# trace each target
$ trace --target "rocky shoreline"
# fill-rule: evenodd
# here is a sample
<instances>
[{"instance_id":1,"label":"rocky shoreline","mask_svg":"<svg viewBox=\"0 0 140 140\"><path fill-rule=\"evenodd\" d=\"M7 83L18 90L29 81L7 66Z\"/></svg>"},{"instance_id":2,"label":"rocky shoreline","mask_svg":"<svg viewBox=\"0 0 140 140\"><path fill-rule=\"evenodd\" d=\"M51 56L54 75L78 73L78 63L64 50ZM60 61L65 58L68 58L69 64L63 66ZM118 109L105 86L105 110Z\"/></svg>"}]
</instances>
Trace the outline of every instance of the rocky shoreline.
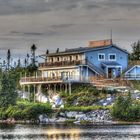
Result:
<instances>
[{"instance_id":1,"label":"rocky shoreline","mask_svg":"<svg viewBox=\"0 0 140 140\"><path fill-rule=\"evenodd\" d=\"M6 120L0 120L0 123L15 124L61 124L65 123L80 124L99 124L103 125L108 124L140 124L140 122L134 122L118 121L114 121L109 110L96 110L87 112L75 111L68 111L60 112L55 116L48 117L48 115L44 114L39 115L38 119L36 120L15 120L11 118Z\"/></svg>"},{"instance_id":2,"label":"rocky shoreline","mask_svg":"<svg viewBox=\"0 0 140 140\"><path fill-rule=\"evenodd\" d=\"M56 114L58 115L54 117L54 116L50 118L45 114L40 115L39 118L39 122L42 123L60 123L69 122L77 124L84 123L108 123L112 122L112 118L109 110L97 110L88 112L84 113L86 112L76 111L69 111L59 112L59 114Z\"/></svg>"}]
</instances>

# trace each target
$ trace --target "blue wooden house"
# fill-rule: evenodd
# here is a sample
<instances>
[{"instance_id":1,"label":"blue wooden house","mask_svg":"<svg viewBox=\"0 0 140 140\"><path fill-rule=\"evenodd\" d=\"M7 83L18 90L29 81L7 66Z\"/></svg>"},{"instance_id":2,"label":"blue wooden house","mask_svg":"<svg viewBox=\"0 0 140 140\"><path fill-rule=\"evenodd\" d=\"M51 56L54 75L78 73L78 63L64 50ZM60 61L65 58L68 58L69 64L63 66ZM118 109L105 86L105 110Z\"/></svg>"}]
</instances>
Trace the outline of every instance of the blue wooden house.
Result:
<instances>
[{"instance_id":1,"label":"blue wooden house","mask_svg":"<svg viewBox=\"0 0 140 140\"><path fill-rule=\"evenodd\" d=\"M91 83L94 81L90 79L92 78L102 76L102 77L110 79L118 77L120 77L123 72L128 68L128 52L125 50L113 44L111 40L103 40L99 41L92 41L90 42L88 47L82 47L71 49L67 49L64 51L53 53L46 54L42 55L46 58L45 62L39 64L38 72L41 74L34 77L22 77L19 83L23 86L23 90L26 85L34 85L34 87L38 87L38 91L38 93L40 88L39 87L44 86L48 89L59 90L63 89L68 90L68 88L70 93L71 93L71 87L72 83L74 85L84 83Z\"/></svg>"}]
</instances>

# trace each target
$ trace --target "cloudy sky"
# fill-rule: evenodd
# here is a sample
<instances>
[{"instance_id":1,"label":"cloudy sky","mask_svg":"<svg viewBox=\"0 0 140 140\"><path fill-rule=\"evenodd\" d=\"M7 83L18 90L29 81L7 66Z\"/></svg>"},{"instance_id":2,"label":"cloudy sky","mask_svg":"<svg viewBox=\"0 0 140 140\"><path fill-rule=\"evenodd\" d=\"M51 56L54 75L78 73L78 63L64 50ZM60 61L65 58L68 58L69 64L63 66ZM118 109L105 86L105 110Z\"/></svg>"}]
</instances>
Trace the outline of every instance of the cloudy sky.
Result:
<instances>
[{"instance_id":1,"label":"cloudy sky","mask_svg":"<svg viewBox=\"0 0 140 140\"><path fill-rule=\"evenodd\" d=\"M27 54L30 49L30 47L34 42L38 48L38 54L43 54L48 48L52 51L56 50L58 47L62 50L66 48L72 48L82 46L87 46L89 40L106 39L110 38L110 32L112 28L113 34L113 42L118 45L127 49L130 50L130 45L134 42L140 39L140 0L0 0L0 55L2 56L9 47L15 56L20 57Z\"/></svg>"}]
</instances>

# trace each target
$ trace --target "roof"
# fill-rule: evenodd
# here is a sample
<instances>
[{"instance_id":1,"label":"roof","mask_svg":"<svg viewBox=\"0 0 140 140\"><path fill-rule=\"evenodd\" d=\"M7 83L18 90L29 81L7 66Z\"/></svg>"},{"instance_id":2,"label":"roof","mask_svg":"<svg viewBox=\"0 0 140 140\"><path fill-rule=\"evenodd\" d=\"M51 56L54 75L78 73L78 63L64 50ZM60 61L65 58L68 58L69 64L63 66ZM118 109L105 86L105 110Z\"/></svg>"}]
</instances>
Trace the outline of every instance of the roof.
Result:
<instances>
[{"instance_id":1,"label":"roof","mask_svg":"<svg viewBox=\"0 0 140 140\"><path fill-rule=\"evenodd\" d=\"M102 62L102 65L109 66L122 66L118 63L116 62L112 62L108 61L106 62Z\"/></svg>"},{"instance_id":2,"label":"roof","mask_svg":"<svg viewBox=\"0 0 140 140\"><path fill-rule=\"evenodd\" d=\"M91 51L95 51L99 50L106 49L113 47L114 47L122 51L127 54L129 54L127 51L115 45L108 45L106 46L92 47L82 47L70 49L67 49L64 51L56 53L50 53L46 55L49 56L54 56L65 55L74 54L83 53Z\"/></svg>"}]
</instances>

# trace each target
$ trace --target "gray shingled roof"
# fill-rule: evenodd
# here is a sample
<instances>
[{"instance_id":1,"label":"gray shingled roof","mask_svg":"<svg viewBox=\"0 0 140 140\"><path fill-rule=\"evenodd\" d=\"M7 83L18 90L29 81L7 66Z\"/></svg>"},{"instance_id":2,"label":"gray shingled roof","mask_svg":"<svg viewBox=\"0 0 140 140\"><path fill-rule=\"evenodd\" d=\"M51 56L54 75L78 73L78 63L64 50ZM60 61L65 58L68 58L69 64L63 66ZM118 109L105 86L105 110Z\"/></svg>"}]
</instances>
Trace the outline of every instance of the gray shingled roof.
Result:
<instances>
[{"instance_id":1,"label":"gray shingled roof","mask_svg":"<svg viewBox=\"0 0 140 140\"><path fill-rule=\"evenodd\" d=\"M105 49L112 47L114 47L128 54L129 53L125 50L115 45L107 45L109 46L105 46L93 47L82 47L70 49L67 49L64 51L56 53L50 53L46 55L48 56L53 56L64 55L71 54L82 53L90 51L94 51L98 50ZM45 55L47 54L43 54Z\"/></svg>"}]
</instances>

